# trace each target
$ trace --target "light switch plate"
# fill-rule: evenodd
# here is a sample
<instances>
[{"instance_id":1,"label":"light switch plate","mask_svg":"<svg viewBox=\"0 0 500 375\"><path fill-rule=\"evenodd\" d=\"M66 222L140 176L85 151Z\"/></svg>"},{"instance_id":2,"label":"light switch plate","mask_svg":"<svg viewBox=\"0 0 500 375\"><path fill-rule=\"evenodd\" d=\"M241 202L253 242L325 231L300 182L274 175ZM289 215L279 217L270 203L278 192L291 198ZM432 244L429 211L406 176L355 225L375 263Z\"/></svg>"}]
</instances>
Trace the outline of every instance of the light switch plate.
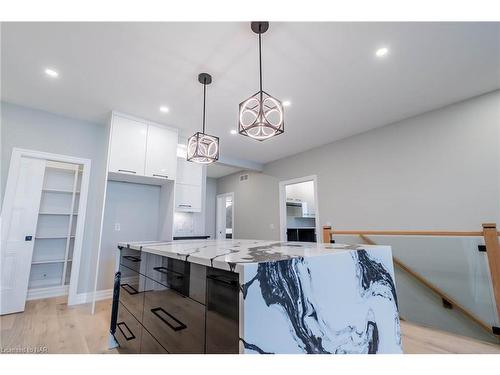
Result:
<instances>
[{"instance_id":1,"label":"light switch plate","mask_svg":"<svg viewBox=\"0 0 500 375\"><path fill-rule=\"evenodd\" d=\"M115 223L114 227L115 231L120 231L121 229L120 223Z\"/></svg>"}]
</instances>

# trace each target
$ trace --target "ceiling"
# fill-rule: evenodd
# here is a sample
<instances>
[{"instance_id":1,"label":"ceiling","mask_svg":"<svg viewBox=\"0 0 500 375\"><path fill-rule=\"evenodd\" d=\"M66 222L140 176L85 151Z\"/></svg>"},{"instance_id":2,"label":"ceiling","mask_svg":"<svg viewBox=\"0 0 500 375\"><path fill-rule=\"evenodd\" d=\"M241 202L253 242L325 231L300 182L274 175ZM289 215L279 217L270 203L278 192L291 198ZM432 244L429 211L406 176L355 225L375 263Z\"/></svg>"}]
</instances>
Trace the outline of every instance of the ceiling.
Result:
<instances>
[{"instance_id":1,"label":"ceiling","mask_svg":"<svg viewBox=\"0 0 500 375\"><path fill-rule=\"evenodd\" d=\"M202 88L197 79L198 72L209 72L214 78L207 91L207 131L221 138L221 155L265 163L458 101L500 88L500 23L271 23L269 30L263 37L264 90L282 100L290 100L293 104L285 110L285 134L262 143L229 132L237 126L238 104L258 90L258 69L257 40L248 23L6 23L2 23L1 88L2 100L94 122L104 123L109 112L115 110L179 127L185 137L201 128ZM383 46L389 47L389 54L383 58L376 58L375 50ZM58 70L60 76L55 79L45 76L44 69L49 67ZM159 112L160 105L169 106L169 113Z\"/></svg>"},{"instance_id":2,"label":"ceiling","mask_svg":"<svg viewBox=\"0 0 500 375\"><path fill-rule=\"evenodd\" d=\"M242 170L242 168L232 167L234 166L229 166L218 163L212 163L214 164L209 164L207 167L207 177L214 178L218 178L238 172Z\"/></svg>"}]
</instances>

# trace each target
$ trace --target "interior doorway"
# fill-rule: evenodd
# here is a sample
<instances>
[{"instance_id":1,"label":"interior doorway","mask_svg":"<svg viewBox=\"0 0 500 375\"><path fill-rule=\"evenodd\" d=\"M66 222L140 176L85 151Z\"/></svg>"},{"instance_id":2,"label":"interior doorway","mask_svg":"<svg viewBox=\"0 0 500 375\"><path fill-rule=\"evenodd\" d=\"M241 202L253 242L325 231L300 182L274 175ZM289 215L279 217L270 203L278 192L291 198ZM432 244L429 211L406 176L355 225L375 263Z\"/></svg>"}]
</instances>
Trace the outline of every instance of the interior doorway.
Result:
<instances>
[{"instance_id":1,"label":"interior doorway","mask_svg":"<svg viewBox=\"0 0 500 375\"><path fill-rule=\"evenodd\" d=\"M216 239L234 239L234 192L229 193L221 194L217 195L216 212Z\"/></svg>"},{"instance_id":2,"label":"interior doorway","mask_svg":"<svg viewBox=\"0 0 500 375\"><path fill-rule=\"evenodd\" d=\"M0 218L2 222L0 261L2 268L0 284L0 315L24 311L26 299L38 299L62 296L68 296L68 306L78 302L77 288L82 250L86 207L91 160L37 151L14 148L10 163L5 194Z\"/></svg>"},{"instance_id":3,"label":"interior doorway","mask_svg":"<svg viewBox=\"0 0 500 375\"><path fill-rule=\"evenodd\" d=\"M320 227L317 188L317 177L314 175L280 182L280 240L285 241L312 242L317 242L319 234L321 233Z\"/></svg>"}]
</instances>

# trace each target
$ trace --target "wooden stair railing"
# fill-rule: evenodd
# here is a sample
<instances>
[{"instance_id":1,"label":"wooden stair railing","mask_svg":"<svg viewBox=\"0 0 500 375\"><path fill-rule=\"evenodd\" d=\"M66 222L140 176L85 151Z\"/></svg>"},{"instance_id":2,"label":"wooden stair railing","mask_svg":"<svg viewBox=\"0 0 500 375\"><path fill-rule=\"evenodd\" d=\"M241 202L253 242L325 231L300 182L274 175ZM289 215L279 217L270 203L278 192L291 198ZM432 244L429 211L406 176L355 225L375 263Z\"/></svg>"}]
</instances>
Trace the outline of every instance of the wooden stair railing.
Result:
<instances>
[{"instance_id":1,"label":"wooden stair railing","mask_svg":"<svg viewBox=\"0 0 500 375\"><path fill-rule=\"evenodd\" d=\"M369 235L398 236L441 236L448 237L459 236L463 237L467 236L480 236L484 237L490 272L497 313L500 321L500 243L498 239L500 232L498 232L494 223L483 224L483 231L397 231L367 230L363 231L343 230L334 230L328 226L323 226L323 242L330 243L332 235L356 235L360 237L364 243L371 245L377 245L374 241L368 238ZM441 298L443 302L454 307L489 333L493 333L496 337L500 339L500 332L497 331L498 327L492 327L468 310L442 290L409 267L396 257L393 256L394 264L431 290Z\"/></svg>"}]
</instances>

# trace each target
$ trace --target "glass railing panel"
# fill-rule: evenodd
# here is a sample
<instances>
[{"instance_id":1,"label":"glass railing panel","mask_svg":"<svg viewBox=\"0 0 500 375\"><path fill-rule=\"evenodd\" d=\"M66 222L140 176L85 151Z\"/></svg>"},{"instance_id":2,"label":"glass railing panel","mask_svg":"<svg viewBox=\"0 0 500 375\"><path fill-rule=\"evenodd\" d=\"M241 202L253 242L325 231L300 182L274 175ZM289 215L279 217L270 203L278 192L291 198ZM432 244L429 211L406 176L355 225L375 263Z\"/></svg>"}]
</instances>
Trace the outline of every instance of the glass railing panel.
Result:
<instances>
[{"instance_id":1,"label":"glass railing panel","mask_svg":"<svg viewBox=\"0 0 500 375\"><path fill-rule=\"evenodd\" d=\"M499 326L498 317L496 310L486 252L479 251L484 244L483 237L449 237L427 236L375 236L365 236L378 245L391 245L394 258L443 292L489 327ZM443 305L441 298L407 272L395 265L396 285L400 307L401 316L413 322L496 343L499 339L466 316L456 308L446 309ZM337 243L359 244L364 242L359 236L333 235Z\"/></svg>"}]
</instances>

